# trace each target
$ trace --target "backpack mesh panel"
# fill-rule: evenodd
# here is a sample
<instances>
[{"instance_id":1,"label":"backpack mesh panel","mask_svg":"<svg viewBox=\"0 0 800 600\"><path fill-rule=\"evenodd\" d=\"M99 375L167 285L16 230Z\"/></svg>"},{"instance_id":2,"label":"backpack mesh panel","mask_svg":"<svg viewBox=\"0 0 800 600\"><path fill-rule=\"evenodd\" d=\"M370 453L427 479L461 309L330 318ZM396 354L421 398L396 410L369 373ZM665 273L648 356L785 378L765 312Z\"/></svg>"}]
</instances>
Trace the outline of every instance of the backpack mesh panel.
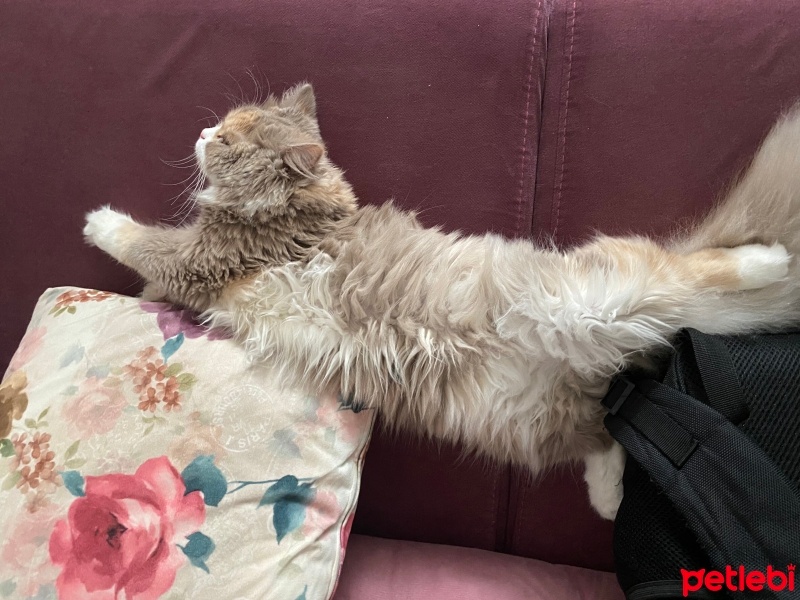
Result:
<instances>
[{"instance_id":1,"label":"backpack mesh panel","mask_svg":"<svg viewBox=\"0 0 800 600\"><path fill-rule=\"evenodd\" d=\"M729 337L720 338L729 350L748 405L749 415L738 427L757 443L797 486L800 481L800 334ZM629 458L623 480L625 494L615 523L614 550L618 581L625 592L635 585L657 581L680 580L680 568L693 570L710 567L708 558L681 515L637 463ZM679 343L663 382L708 404L689 340Z\"/></svg>"}]
</instances>

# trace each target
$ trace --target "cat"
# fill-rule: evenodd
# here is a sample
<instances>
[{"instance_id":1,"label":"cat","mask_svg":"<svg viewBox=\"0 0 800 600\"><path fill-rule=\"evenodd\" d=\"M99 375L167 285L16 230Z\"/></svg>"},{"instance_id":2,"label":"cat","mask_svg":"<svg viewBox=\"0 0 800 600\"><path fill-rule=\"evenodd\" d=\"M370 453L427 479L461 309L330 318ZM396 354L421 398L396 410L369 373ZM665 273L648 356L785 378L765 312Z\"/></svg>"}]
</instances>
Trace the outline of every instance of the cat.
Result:
<instances>
[{"instance_id":1,"label":"cat","mask_svg":"<svg viewBox=\"0 0 800 600\"><path fill-rule=\"evenodd\" d=\"M800 110L779 122L728 199L697 226L664 243L640 237L599 237L573 250L561 251L495 235L467 236L423 227L414 215L391 204L360 207L342 172L328 159L316 117L316 100L311 85L301 84L261 104L236 107L216 126L202 130L194 154L210 185L196 195L198 214L193 224L177 228L142 225L107 206L87 214L84 238L145 278L145 298L167 300L202 312L208 324L228 327L255 360L270 360L289 383L313 393L341 393L343 401L378 408L389 427L409 427L428 435L461 443L495 459L526 465L534 473L560 462L585 460L590 500L601 516L613 519L622 496L624 453L603 428L601 400L612 377L649 353L668 347L671 337L683 326L727 334L775 329L800 322L800 286L792 253L800 252Z\"/></svg>"}]
</instances>

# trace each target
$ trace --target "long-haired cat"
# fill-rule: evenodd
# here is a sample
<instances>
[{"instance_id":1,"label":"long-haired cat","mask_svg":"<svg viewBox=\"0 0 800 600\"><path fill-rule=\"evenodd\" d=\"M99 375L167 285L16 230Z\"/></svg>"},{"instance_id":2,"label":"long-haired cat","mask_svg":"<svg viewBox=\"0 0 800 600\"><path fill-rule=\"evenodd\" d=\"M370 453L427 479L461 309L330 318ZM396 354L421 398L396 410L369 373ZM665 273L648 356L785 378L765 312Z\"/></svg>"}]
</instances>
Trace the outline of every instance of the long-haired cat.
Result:
<instances>
[{"instance_id":1,"label":"long-haired cat","mask_svg":"<svg viewBox=\"0 0 800 600\"><path fill-rule=\"evenodd\" d=\"M391 205L360 207L341 171L329 161L318 129L313 89L305 83L263 104L235 108L216 126L203 131L196 145L196 158L210 185L195 197L200 212L193 224L179 228L140 225L124 214L105 207L87 215L86 239L147 279L146 296L162 298L203 311L210 323L229 327L254 358L272 361L289 383L317 392L334 392L380 410L386 423L463 443L494 458L524 464L535 472L557 462L585 459L591 502L600 513L612 519L621 498L622 453L603 429L600 402L612 376L649 351L665 347L678 328L693 327L714 333L737 333L776 328L800 322L800 292L796 266L787 252L800 251L800 112L778 124L727 201L692 232L665 244L639 237L600 237L567 253L493 235L465 236L422 227L413 214Z\"/></svg>"}]
</instances>

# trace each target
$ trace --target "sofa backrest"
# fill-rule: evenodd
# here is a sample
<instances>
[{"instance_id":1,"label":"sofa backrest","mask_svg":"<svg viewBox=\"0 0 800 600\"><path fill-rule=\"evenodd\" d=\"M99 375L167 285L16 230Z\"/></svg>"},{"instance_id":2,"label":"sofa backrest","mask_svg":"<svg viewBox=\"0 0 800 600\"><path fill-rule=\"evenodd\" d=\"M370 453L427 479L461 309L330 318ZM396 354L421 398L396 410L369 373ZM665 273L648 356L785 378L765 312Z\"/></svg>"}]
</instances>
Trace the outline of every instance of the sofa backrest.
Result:
<instances>
[{"instance_id":1,"label":"sofa backrest","mask_svg":"<svg viewBox=\"0 0 800 600\"><path fill-rule=\"evenodd\" d=\"M490 231L509 236L547 238L565 246L586 238L593 231L666 233L677 220L705 210L749 156L778 112L800 95L800 52L799 7L790 3L745 1L515 0L367 0L349 3L290 0L245 3L221 0L35 3L7 0L0 11L0 103L4 114L0 162L4 174L1 201L6 227L0 239L0 275L6 283L0 298L0 363L6 364L21 336L36 298L48 285L79 285L135 294L140 286L132 274L81 242L83 213L104 203L125 209L142 220L166 219L179 209L171 202L186 174L161 162L188 156L200 128L236 101L309 79L317 90L321 125L333 160L343 166L363 202L380 203L392 196L403 207L419 210L424 223L473 234ZM374 535L478 547L580 566L611 568L611 527L590 512L579 470L559 469L534 480L525 472L463 456L458 448L378 433L369 452L355 530Z\"/></svg>"}]
</instances>

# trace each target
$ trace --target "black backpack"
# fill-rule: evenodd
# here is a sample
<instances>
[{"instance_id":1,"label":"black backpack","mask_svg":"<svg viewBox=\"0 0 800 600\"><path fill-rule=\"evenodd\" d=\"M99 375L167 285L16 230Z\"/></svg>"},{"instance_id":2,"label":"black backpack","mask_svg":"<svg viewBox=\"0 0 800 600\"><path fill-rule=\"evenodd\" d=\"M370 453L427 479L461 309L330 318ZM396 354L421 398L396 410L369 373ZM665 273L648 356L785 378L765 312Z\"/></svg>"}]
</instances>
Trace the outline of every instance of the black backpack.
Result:
<instances>
[{"instance_id":1,"label":"black backpack","mask_svg":"<svg viewBox=\"0 0 800 600\"><path fill-rule=\"evenodd\" d=\"M795 581L794 563L800 560L800 333L728 337L707 335L688 329L681 333L663 380L617 378L603 401L609 412L604 422L611 435L626 448L628 456L623 479L624 497L615 522L614 549L618 580L628 600L663 600L675 598L800 598L800 577Z\"/></svg>"}]
</instances>

